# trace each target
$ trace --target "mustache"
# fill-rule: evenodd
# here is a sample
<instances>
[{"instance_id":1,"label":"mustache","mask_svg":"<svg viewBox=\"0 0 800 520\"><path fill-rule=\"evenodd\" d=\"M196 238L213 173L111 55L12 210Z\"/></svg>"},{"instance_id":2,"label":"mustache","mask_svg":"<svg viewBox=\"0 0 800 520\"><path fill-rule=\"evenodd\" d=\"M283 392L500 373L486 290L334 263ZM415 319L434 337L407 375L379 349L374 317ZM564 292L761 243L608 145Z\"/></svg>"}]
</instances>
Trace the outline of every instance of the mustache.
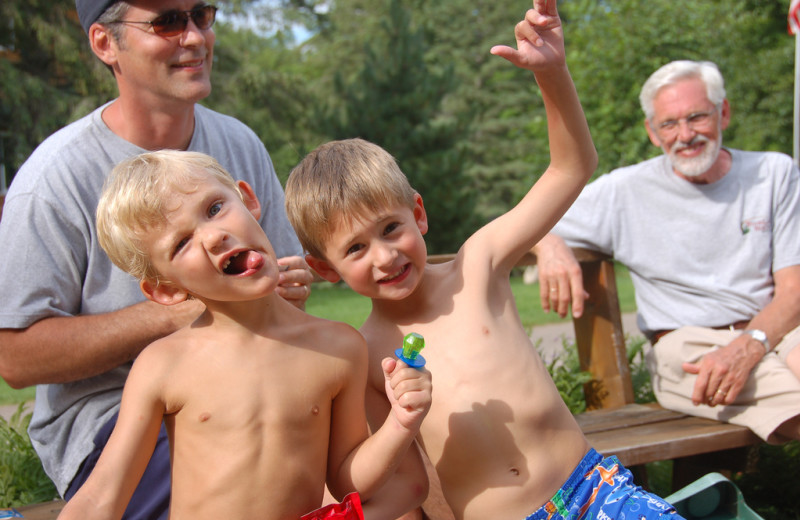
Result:
<instances>
[{"instance_id":1,"label":"mustache","mask_svg":"<svg viewBox=\"0 0 800 520\"><path fill-rule=\"evenodd\" d=\"M693 146L700 143L707 143L711 141L708 137L698 134L693 137L690 141L684 142L679 140L674 143L672 147L672 152L678 152L682 150Z\"/></svg>"}]
</instances>

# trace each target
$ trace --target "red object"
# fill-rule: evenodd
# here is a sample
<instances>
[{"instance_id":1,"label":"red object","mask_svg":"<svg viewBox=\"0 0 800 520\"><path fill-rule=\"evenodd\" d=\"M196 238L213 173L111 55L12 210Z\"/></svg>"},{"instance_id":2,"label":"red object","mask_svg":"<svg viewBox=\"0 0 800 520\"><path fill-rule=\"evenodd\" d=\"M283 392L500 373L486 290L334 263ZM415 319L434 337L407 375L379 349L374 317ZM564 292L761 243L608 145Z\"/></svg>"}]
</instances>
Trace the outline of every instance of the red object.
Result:
<instances>
[{"instance_id":1,"label":"red object","mask_svg":"<svg viewBox=\"0 0 800 520\"><path fill-rule=\"evenodd\" d=\"M788 17L788 33L794 35L800 32L800 19L799 15L800 7L800 0L791 0L789 12Z\"/></svg>"},{"instance_id":2,"label":"red object","mask_svg":"<svg viewBox=\"0 0 800 520\"><path fill-rule=\"evenodd\" d=\"M300 520L320 520L324 519L333 520L364 520L359 494L354 492L347 495L341 503L328 505L302 516Z\"/></svg>"}]
</instances>

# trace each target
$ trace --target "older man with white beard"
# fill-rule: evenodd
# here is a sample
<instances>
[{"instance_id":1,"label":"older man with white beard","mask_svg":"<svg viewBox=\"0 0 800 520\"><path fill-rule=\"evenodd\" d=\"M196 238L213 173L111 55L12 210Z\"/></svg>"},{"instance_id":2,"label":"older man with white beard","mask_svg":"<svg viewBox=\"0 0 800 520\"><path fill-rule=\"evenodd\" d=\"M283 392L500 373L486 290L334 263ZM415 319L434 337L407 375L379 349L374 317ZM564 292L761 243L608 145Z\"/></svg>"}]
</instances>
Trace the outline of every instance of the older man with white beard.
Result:
<instances>
[{"instance_id":1,"label":"older man with white beard","mask_svg":"<svg viewBox=\"0 0 800 520\"><path fill-rule=\"evenodd\" d=\"M542 306L565 316L571 304L574 316L582 313L586 296L577 262L567 246L591 248L610 255L629 268L635 288L639 327L654 345L646 357L658 401L667 408L747 426L771 444L800 438L800 348L795 348L800 342L800 176L790 157L776 152L749 152L722 147L722 134L731 118L722 75L711 62L675 61L661 67L646 81L639 96L650 141L665 152L661 156L603 175L587 186L568 213L534 249L538 257Z\"/></svg>"}]
</instances>

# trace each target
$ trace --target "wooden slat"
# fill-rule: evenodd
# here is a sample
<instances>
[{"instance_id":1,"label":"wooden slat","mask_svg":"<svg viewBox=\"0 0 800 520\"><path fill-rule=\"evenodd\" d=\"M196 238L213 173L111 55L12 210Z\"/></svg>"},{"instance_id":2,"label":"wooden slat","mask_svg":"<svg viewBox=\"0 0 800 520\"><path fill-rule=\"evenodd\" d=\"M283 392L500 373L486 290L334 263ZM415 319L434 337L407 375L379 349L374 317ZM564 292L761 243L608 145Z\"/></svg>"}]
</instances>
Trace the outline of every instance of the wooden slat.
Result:
<instances>
[{"instance_id":1,"label":"wooden slat","mask_svg":"<svg viewBox=\"0 0 800 520\"><path fill-rule=\"evenodd\" d=\"M673 459L751 445L760 441L758 437L745 427L698 417L686 416L677 419L639 425L616 430L610 429L587 434L587 439L596 450L606 455L615 454L624 466L634 466L656 461Z\"/></svg>"},{"instance_id":2,"label":"wooden slat","mask_svg":"<svg viewBox=\"0 0 800 520\"><path fill-rule=\"evenodd\" d=\"M647 404L631 404L620 408L588 411L575 416L584 434L618 430L630 427L675 420L683 418L686 414L664 409L655 403Z\"/></svg>"},{"instance_id":3,"label":"wooden slat","mask_svg":"<svg viewBox=\"0 0 800 520\"><path fill-rule=\"evenodd\" d=\"M588 249L580 248L571 248L578 262L582 263L603 260L611 260L611 257L602 253ZM452 252L447 254L442 254L428 255L428 263L442 263L454 259L456 255ZM528 252L520 258L515 265L519 267L536 265L536 256L532 252Z\"/></svg>"},{"instance_id":4,"label":"wooden slat","mask_svg":"<svg viewBox=\"0 0 800 520\"><path fill-rule=\"evenodd\" d=\"M53 500L55 501L29 505L12 509L0 509L0 514L16 513L21 514L23 519L30 520L55 520L65 503L63 500ZM11 518L19 518L19 516L11 516ZM6 516L2 516L4 519Z\"/></svg>"},{"instance_id":5,"label":"wooden slat","mask_svg":"<svg viewBox=\"0 0 800 520\"><path fill-rule=\"evenodd\" d=\"M581 262L584 286L590 297L585 302L585 309L582 316L573 320L577 348L579 355L581 370L590 372L593 376L593 380L583 386L588 409L617 408L634 402L634 396L617 291L613 260L605 259Z\"/></svg>"}]
</instances>

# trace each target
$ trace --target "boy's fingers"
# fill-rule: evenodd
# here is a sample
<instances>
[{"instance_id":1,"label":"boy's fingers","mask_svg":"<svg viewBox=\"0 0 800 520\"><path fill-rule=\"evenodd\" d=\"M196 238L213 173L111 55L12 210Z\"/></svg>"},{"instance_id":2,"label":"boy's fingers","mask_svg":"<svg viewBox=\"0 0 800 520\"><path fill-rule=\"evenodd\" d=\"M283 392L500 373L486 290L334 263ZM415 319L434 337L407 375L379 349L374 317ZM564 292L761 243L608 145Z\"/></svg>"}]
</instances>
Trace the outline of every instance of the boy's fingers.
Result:
<instances>
[{"instance_id":1,"label":"boy's fingers","mask_svg":"<svg viewBox=\"0 0 800 520\"><path fill-rule=\"evenodd\" d=\"M535 10L540 13L548 15L553 16L557 15L557 0L534 0L533 5Z\"/></svg>"},{"instance_id":2,"label":"boy's fingers","mask_svg":"<svg viewBox=\"0 0 800 520\"><path fill-rule=\"evenodd\" d=\"M387 357L382 360L381 365L384 372L386 378L390 379L392 374L395 370L399 361L391 357Z\"/></svg>"}]
</instances>

